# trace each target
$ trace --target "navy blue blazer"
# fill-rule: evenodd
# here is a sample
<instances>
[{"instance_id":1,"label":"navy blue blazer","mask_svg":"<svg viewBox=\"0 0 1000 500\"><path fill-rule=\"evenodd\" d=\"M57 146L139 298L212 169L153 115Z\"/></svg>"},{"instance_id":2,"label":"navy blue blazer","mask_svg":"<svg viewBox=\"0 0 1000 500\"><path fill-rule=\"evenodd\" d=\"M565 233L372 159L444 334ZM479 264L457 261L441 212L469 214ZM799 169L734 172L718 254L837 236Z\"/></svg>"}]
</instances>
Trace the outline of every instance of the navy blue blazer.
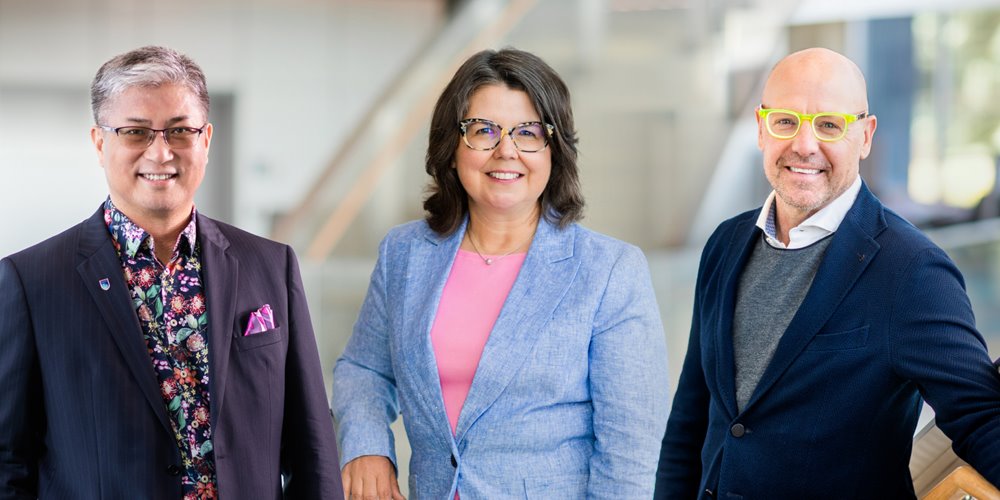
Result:
<instances>
[{"instance_id":1,"label":"navy blue blazer","mask_svg":"<svg viewBox=\"0 0 1000 500\"><path fill-rule=\"evenodd\" d=\"M28 498L79 499L181 499L179 454L137 317L124 281L122 266L99 209L91 218L61 234L0 261L0 493L0 499ZM224 498L342 498L336 443L317 350L295 257L290 248L199 215L197 221L209 322L211 418L219 494ZM241 336L249 314L267 302L273 308L276 329L247 337ZM106 277L111 283L106 292L98 283Z\"/></svg>"},{"instance_id":2,"label":"navy blue blazer","mask_svg":"<svg viewBox=\"0 0 1000 500\"><path fill-rule=\"evenodd\" d=\"M755 225L760 208L723 222L707 242L700 264L688 351L661 449L655 499L795 499L915 498L908 463L922 396L934 408L938 425L954 442L955 451L994 484L1000 484L1000 380L977 329L961 275L945 253L905 220L889 210L864 186L830 244L811 287L780 341L773 358L742 413L737 410L732 339L734 305L740 275L761 232Z\"/></svg>"}]
</instances>

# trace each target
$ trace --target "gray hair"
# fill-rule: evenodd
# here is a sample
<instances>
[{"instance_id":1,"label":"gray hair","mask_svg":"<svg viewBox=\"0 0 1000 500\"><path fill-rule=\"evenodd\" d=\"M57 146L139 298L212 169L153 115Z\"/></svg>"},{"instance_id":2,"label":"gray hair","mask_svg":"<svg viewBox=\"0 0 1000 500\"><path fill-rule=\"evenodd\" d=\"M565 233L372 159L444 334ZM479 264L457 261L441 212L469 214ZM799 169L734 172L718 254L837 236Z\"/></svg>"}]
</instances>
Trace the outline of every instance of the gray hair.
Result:
<instances>
[{"instance_id":1,"label":"gray hair","mask_svg":"<svg viewBox=\"0 0 1000 500\"><path fill-rule=\"evenodd\" d=\"M139 86L152 87L168 84L177 84L186 86L200 101L207 120L209 109L209 98L204 74L199 66L190 58L172 49L158 46L145 46L117 56L103 64L97 73L91 87L91 104L95 122L102 125L101 115L109 101L131 87Z\"/></svg>"}]
</instances>

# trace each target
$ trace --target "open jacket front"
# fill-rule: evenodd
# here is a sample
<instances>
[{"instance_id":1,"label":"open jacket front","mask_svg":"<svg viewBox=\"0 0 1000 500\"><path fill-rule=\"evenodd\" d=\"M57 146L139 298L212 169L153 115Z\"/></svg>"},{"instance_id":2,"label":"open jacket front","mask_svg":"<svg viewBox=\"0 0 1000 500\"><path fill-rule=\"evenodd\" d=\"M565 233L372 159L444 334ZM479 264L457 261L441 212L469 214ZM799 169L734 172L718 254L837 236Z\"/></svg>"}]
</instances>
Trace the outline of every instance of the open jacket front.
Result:
<instances>
[{"instance_id":1,"label":"open jacket front","mask_svg":"<svg viewBox=\"0 0 1000 500\"><path fill-rule=\"evenodd\" d=\"M347 347L334 372L333 404L341 439L344 463L362 455L386 455L395 460L389 424L400 408L412 451L409 482L412 498L453 498L456 490L463 499L494 498L638 498L651 496L659 438L665 424L668 393L664 336L646 262L639 249L574 225L561 230L543 219L487 342L453 436L445 411L438 372L429 335L444 286L465 232L464 224L453 234L442 238L421 221L394 228L382 243L368 293Z\"/></svg>"}]
</instances>

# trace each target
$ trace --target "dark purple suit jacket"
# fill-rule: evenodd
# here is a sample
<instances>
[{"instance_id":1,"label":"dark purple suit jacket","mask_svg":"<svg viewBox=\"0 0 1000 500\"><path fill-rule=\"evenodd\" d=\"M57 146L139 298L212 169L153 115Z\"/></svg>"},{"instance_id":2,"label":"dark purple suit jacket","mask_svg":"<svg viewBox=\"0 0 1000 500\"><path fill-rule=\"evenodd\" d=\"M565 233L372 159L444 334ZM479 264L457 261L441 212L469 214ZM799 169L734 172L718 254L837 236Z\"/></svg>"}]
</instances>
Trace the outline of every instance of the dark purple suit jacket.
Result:
<instances>
[{"instance_id":1,"label":"dark purple suit jacket","mask_svg":"<svg viewBox=\"0 0 1000 500\"><path fill-rule=\"evenodd\" d=\"M0 261L0 498L109 499L181 499L180 458L138 320L124 281L122 267L99 209L91 218L57 236ZM288 247L199 215L197 221L209 324L211 418L219 494L227 499L343 498L333 424L326 399L321 367L295 255ZM251 336L242 335L249 313L266 303L273 307L276 329ZM112 285L105 292L99 282L106 277Z\"/></svg>"}]
</instances>

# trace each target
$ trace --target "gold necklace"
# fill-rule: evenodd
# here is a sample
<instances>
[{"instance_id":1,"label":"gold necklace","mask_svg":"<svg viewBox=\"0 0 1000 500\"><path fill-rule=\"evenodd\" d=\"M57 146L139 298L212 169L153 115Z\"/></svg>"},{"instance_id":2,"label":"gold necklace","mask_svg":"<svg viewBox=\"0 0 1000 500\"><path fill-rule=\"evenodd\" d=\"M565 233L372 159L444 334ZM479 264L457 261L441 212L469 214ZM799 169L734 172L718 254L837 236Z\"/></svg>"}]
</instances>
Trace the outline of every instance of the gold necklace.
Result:
<instances>
[{"instance_id":1,"label":"gold necklace","mask_svg":"<svg viewBox=\"0 0 1000 500\"><path fill-rule=\"evenodd\" d=\"M466 234L473 246L476 252L486 265L490 265L514 253L523 247L525 244L530 242L534 235L525 242L519 245L512 250L502 255L495 258L484 256L472 236L472 232L467 230Z\"/></svg>"}]
</instances>

